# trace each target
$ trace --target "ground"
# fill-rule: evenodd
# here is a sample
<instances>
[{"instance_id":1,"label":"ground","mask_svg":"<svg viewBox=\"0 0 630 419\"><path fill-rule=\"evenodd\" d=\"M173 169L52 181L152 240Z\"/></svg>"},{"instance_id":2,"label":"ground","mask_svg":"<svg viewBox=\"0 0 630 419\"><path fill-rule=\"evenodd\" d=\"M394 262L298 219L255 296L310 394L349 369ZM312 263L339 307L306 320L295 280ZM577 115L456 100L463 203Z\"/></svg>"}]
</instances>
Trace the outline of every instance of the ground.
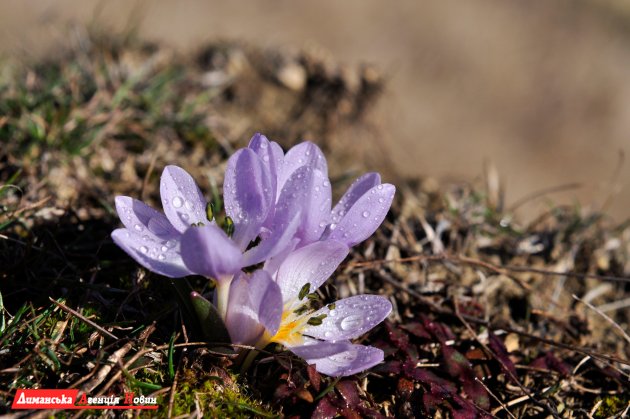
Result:
<instances>
[{"instance_id":1,"label":"ground","mask_svg":"<svg viewBox=\"0 0 630 419\"><path fill-rule=\"evenodd\" d=\"M27 63L7 60L2 63L0 111L0 349L0 410L7 412L17 388L77 388L93 394L121 394L127 391L159 397L160 416L259 417L424 417L620 417L629 413L630 225L575 206L553 206L526 225L513 216L514 207L506 207L494 172L489 169L484 183L437 184L427 179L395 177L378 142L379 128L369 117L386 82L376 68L339 66L331 57L312 51L260 49L250 44L221 41L186 54L132 37L114 37L87 32L61 54ZM144 270L112 243L109 233L120 225L113 207L114 197L121 194L141 198L159 208L159 176L164 165L177 164L189 170L208 198L220 196L225 160L259 130L288 148L303 137L316 141L327 155L336 198L355 176L369 169L374 156L381 156L384 179L395 183L399 191L386 221L371 239L355 248L320 294L326 300L366 292L386 295L395 307L389 319L360 340L385 350L385 362L365 373L339 380L322 376L280 347L269 347L246 373L232 367L235 359L204 341L173 297L173 282ZM204 290L202 278L190 278L194 289Z\"/></svg>"}]
</instances>

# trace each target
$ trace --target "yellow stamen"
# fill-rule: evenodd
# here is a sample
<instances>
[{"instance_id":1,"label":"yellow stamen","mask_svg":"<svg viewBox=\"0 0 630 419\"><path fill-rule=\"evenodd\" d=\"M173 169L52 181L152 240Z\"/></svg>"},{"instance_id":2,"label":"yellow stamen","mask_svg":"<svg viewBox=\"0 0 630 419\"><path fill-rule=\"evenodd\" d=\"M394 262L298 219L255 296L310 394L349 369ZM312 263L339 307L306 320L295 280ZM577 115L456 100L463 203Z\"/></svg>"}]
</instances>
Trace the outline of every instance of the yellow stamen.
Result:
<instances>
[{"instance_id":1,"label":"yellow stamen","mask_svg":"<svg viewBox=\"0 0 630 419\"><path fill-rule=\"evenodd\" d=\"M308 315L297 316L292 310L285 310L283 313L280 326L276 334L271 338L271 342L277 342L289 347L301 344L304 339L301 332L308 320Z\"/></svg>"}]
</instances>

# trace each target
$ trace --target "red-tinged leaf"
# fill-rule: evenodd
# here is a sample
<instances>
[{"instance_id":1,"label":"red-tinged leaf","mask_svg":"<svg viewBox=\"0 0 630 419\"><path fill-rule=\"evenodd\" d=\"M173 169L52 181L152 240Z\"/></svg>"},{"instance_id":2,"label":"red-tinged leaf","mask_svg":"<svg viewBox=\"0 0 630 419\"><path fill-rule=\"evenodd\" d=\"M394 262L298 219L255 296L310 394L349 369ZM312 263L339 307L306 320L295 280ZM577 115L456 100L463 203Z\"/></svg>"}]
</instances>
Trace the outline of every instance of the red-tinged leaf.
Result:
<instances>
[{"instance_id":1,"label":"red-tinged leaf","mask_svg":"<svg viewBox=\"0 0 630 419\"><path fill-rule=\"evenodd\" d=\"M365 418L378 419L386 419L386 416L383 415L377 411L373 409L361 405L359 406L358 406L356 410Z\"/></svg>"},{"instance_id":2,"label":"red-tinged leaf","mask_svg":"<svg viewBox=\"0 0 630 419\"><path fill-rule=\"evenodd\" d=\"M311 384L315 391L319 392L320 391L321 383L321 375L318 373L313 365L308 365L307 370L308 377Z\"/></svg>"},{"instance_id":3,"label":"red-tinged leaf","mask_svg":"<svg viewBox=\"0 0 630 419\"><path fill-rule=\"evenodd\" d=\"M388 334L390 340L397 348L402 350L406 350L409 344L409 340L408 335L401 330L395 325L388 321L385 322L385 323Z\"/></svg>"},{"instance_id":4,"label":"red-tinged leaf","mask_svg":"<svg viewBox=\"0 0 630 419\"><path fill-rule=\"evenodd\" d=\"M414 374L414 378L424 384L431 386L432 392L434 386L436 391L441 391L443 395L451 395L457 393L457 386L452 382L438 376L426 369L416 368Z\"/></svg>"},{"instance_id":5,"label":"red-tinged leaf","mask_svg":"<svg viewBox=\"0 0 630 419\"><path fill-rule=\"evenodd\" d=\"M461 314L466 315L473 317L484 317L485 313L485 310L483 305L476 301L468 301L470 302L462 303L458 304L458 309Z\"/></svg>"},{"instance_id":6,"label":"red-tinged leaf","mask_svg":"<svg viewBox=\"0 0 630 419\"><path fill-rule=\"evenodd\" d=\"M438 395L437 396L432 394L433 393L424 393L422 399L425 411L427 413L434 410L444 402L445 400L444 398Z\"/></svg>"},{"instance_id":7,"label":"red-tinged leaf","mask_svg":"<svg viewBox=\"0 0 630 419\"><path fill-rule=\"evenodd\" d=\"M449 374L454 377L459 377L466 371L472 369L471 365L464 355L450 346L442 343L442 353L444 360L446 368Z\"/></svg>"},{"instance_id":8,"label":"red-tinged leaf","mask_svg":"<svg viewBox=\"0 0 630 419\"><path fill-rule=\"evenodd\" d=\"M466 352L465 355L466 358L471 361L474 360L487 360L488 358L485 352L480 348L475 348Z\"/></svg>"},{"instance_id":9,"label":"red-tinged leaf","mask_svg":"<svg viewBox=\"0 0 630 419\"><path fill-rule=\"evenodd\" d=\"M425 328L421 323L416 322L412 322L406 324L400 325L401 328L415 336L418 337L430 340L433 339L431 335Z\"/></svg>"},{"instance_id":10,"label":"red-tinged leaf","mask_svg":"<svg viewBox=\"0 0 630 419\"><path fill-rule=\"evenodd\" d=\"M549 369L560 373L566 375L570 374L571 370L569 366L565 363L557 358L552 352L547 352L545 355L538 358L529 365L536 368L545 369Z\"/></svg>"},{"instance_id":11,"label":"red-tinged leaf","mask_svg":"<svg viewBox=\"0 0 630 419\"><path fill-rule=\"evenodd\" d=\"M478 381L476 379L472 370L468 370L459 378L462 382L462 387L464 392L474 404L482 409L487 410L490 406L490 399L488 394L486 390L482 384Z\"/></svg>"},{"instance_id":12,"label":"red-tinged leaf","mask_svg":"<svg viewBox=\"0 0 630 419\"><path fill-rule=\"evenodd\" d=\"M406 376L410 378L417 379L416 376L416 372L417 368L416 366L417 362L413 360L409 359L407 359L401 366L403 371Z\"/></svg>"},{"instance_id":13,"label":"red-tinged leaf","mask_svg":"<svg viewBox=\"0 0 630 419\"><path fill-rule=\"evenodd\" d=\"M415 388L414 382L409 380L405 378L400 378L397 383L397 393L405 399L408 399L412 394Z\"/></svg>"},{"instance_id":14,"label":"red-tinged leaf","mask_svg":"<svg viewBox=\"0 0 630 419\"><path fill-rule=\"evenodd\" d=\"M387 358L392 355L398 352L400 350L399 349L389 342L386 342L382 340L378 340L371 345L380 349L384 351L384 357Z\"/></svg>"},{"instance_id":15,"label":"red-tinged leaf","mask_svg":"<svg viewBox=\"0 0 630 419\"><path fill-rule=\"evenodd\" d=\"M292 395L294 390L289 387L290 386L285 383L283 383L278 386L277 387L274 393L274 398L277 399L284 399Z\"/></svg>"},{"instance_id":16,"label":"red-tinged leaf","mask_svg":"<svg viewBox=\"0 0 630 419\"><path fill-rule=\"evenodd\" d=\"M509 359L509 354L502 340L500 339L489 330L489 346L499 361L503 370L513 383L516 383L518 379L517 371L514 364L510 358Z\"/></svg>"},{"instance_id":17,"label":"red-tinged leaf","mask_svg":"<svg viewBox=\"0 0 630 419\"><path fill-rule=\"evenodd\" d=\"M455 336L451 330L446 325L441 323L437 323L426 318L424 320L424 326L427 331L436 339L441 342L445 342L446 341L455 339Z\"/></svg>"},{"instance_id":18,"label":"red-tinged leaf","mask_svg":"<svg viewBox=\"0 0 630 419\"><path fill-rule=\"evenodd\" d=\"M347 380L343 380L338 382L335 387L348 407L353 407L357 406L360 402L360 398L357 389L356 384L352 381Z\"/></svg>"},{"instance_id":19,"label":"red-tinged leaf","mask_svg":"<svg viewBox=\"0 0 630 419\"><path fill-rule=\"evenodd\" d=\"M341 415L346 419L361 419L363 416L358 413L357 411L352 408L346 407L341 410Z\"/></svg>"},{"instance_id":20,"label":"red-tinged leaf","mask_svg":"<svg viewBox=\"0 0 630 419\"><path fill-rule=\"evenodd\" d=\"M454 410L456 409L452 409L451 411L453 418L454 419L476 419L480 417L477 410L474 409L470 407L465 407L465 408Z\"/></svg>"},{"instance_id":21,"label":"red-tinged leaf","mask_svg":"<svg viewBox=\"0 0 630 419\"><path fill-rule=\"evenodd\" d=\"M339 409L335 406L329 401L328 397L323 397L325 398L321 399L312 415L312 419L332 419L338 415Z\"/></svg>"},{"instance_id":22,"label":"red-tinged leaf","mask_svg":"<svg viewBox=\"0 0 630 419\"><path fill-rule=\"evenodd\" d=\"M380 364L379 364L372 368L373 373L374 372L386 374L399 374L402 370L402 362L397 360L390 361Z\"/></svg>"}]
</instances>

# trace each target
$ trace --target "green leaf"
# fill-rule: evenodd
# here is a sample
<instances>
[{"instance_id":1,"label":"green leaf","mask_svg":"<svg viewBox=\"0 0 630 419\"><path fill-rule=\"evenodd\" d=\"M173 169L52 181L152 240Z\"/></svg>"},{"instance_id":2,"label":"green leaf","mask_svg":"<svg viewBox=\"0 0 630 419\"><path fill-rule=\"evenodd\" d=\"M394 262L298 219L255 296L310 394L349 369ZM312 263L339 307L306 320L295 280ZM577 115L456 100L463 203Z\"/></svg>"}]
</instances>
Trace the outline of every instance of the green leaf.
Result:
<instances>
[{"instance_id":1,"label":"green leaf","mask_svg":"<svg viewBox=\"0 0 630 419\"><path fill-rule=\"evenodd\" d=\"M221 317L216 308L212 303L196 292L191 292L190 298L200 324L202 333L207 341L221 343L229 343L231 342L229 334ZM227 353L234 353L232 349L228 347L220 347L216 351Z\"/></svg>"}]
</instances>

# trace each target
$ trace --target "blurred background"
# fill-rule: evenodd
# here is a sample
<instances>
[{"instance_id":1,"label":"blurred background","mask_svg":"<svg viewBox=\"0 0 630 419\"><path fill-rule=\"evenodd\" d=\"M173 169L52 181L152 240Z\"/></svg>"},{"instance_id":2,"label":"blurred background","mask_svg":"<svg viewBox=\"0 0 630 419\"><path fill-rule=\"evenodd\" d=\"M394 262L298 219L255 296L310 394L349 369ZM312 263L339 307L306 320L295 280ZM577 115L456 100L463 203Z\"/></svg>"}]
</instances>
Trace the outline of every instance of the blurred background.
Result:
<instances>
[{"instance_id":1,"label":"blurred background","mask_svg":"<svg viewBox=\"0 0 630 419\"><path fill-rule=\"evenodd\" d=\"M597 210L605 209L620 222L630 216L630 10L630 2L622 0L527 0L423 0L388 3L377 0L323 0L303 2L260 0L246 2L189 0L171 1L110 0L106 1L66 0L5 0L0 18L0 52L5 56L35 57L52 52L53 46L63 44L75 25L96 25L116 31L135 29L143 38L163 42L185 52L211 39L239 39L262 47L323 48L339 62L353 66L367 61L380 70L387 83L374 115L381 141L390 152L390 158L402 177L431 177L443 181L483 179L484 167L494 166L505 189L508 205L534 193L559 186L561 190L531 201L524 213L534 214L550 203L576 203Z\"/></svg>"}]
</instances>

